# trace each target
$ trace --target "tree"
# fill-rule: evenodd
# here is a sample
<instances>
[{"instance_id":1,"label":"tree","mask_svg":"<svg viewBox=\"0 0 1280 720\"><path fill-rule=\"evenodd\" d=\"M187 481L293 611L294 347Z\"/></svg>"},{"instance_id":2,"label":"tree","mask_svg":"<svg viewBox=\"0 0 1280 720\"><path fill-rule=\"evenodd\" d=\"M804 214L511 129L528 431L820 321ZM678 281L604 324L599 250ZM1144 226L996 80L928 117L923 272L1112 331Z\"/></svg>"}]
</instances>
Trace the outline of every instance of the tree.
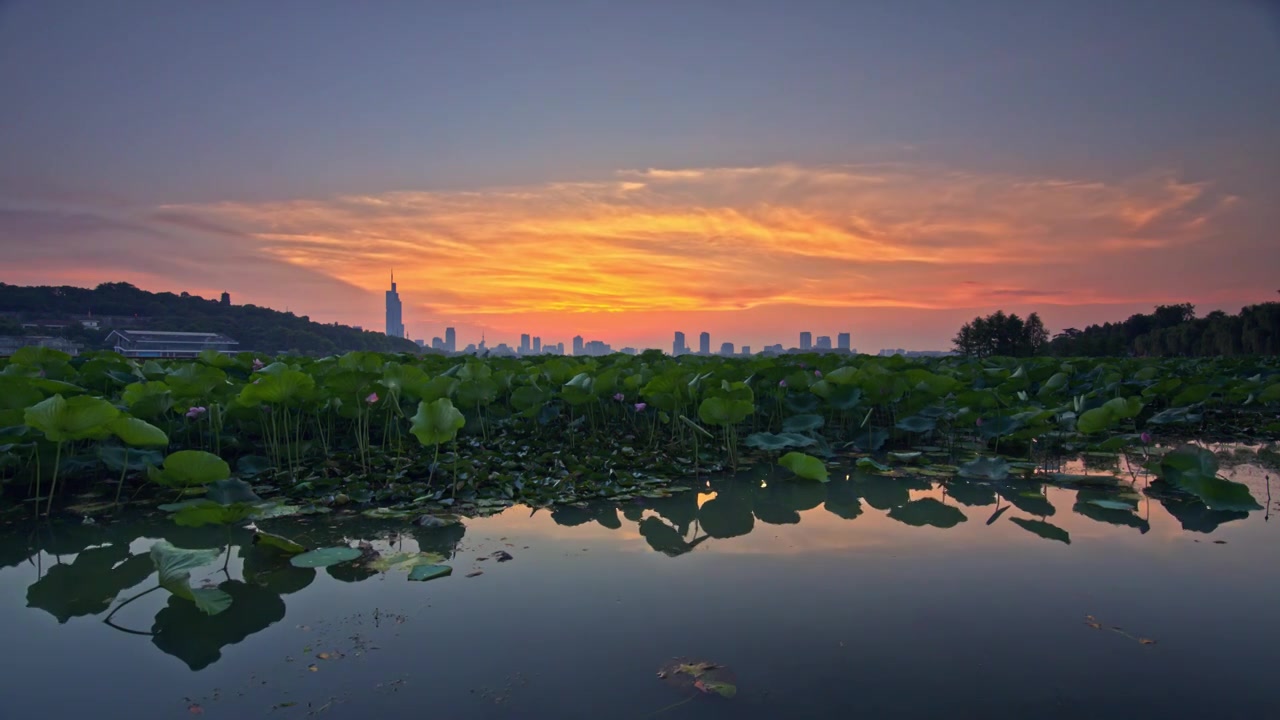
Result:
<instances>
[{"instance_id":1,"label":"tree","mask_svg":"<svg viewBox=\"0 0 1280 720\"><path fill-rule=\"evenodd\" d=\"M977 357L987 357L995 355L1025 357L1044 352L1048 345L1048 332L1038 315L1034 313L1024 320L1015 314L1006 315L1002 310L985 317L977 317L962 327L953 341L956 351L965 355Z\"/></svg>"}]
</instances>

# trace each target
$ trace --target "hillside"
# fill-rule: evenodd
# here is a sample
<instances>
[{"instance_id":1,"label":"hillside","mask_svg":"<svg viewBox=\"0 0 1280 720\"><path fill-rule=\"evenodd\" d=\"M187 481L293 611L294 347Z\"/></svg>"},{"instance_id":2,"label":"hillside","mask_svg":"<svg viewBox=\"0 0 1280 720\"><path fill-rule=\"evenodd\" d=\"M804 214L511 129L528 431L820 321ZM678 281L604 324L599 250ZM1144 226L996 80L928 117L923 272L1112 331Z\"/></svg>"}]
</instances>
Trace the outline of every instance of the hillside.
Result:
<instances>
[{"instance_id":1,"label":"hillside","mask_svg":"<svg viewBox=\"0 0 1280 720\"><path fill-rule=\"evenodd\" d=\"M253 305L223 304L219 301L183 294L146 292L127 283L106 283L92 289L63 286L26 287L0 283L0 334L23 334L22 323L67 325L67 329L54 333L41 329L39 334L60 334L84 345L86 349L102 347L111 327L127 327L156 330L219 332L237 340L240 349L275 353L288 351L317 355L363 350L387 352L418 352L419 348L411 341L342 325L316 323L308 318ZM99 329L85 328L79 324L91 317L99 323Z\"/></svg>"}]
</instances>

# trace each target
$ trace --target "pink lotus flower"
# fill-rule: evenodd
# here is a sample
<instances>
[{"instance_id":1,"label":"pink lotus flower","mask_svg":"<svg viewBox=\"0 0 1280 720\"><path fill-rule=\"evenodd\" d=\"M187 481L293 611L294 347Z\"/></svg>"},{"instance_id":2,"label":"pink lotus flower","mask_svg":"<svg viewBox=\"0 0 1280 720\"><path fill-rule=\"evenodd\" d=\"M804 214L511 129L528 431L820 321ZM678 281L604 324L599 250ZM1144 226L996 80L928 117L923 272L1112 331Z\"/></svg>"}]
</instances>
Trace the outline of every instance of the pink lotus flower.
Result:
<instances>
[{"instance_id":1,"label":"pink lotus flower","mask_svg":"<svg viewBox=\"0 0 1280 720\"><path fill-rule=\"evenodd\" d=\"M1140 436L1140 439L1144 445L1148 445L1152 443L1153 440L1152 435L1147 432L1143 432Z\"/></svg>"},{"instance_id":2,"label":"pink lotus flower","mask_svg":"<svg viewBox=\"0 0 1280 720\"><path fill-rule=\"evenodd\" d=\"M647 407L646 403L641 402L635 404L634 407L637 412L643 412Z\"/></svg>"},{"instance_id":3,"label":"pink lotus flower","mask_svg":"<svg viewBox=\"0 0 1280 720\"><path fill-rule=\"evenodd\" d=\"M366 403L371 404L378 402L379 398L375 391L375 393L372 393L365 398Z\"/></svg>"},{"instance_id":4,"label":"pink lotus flower","mask_svg":"<svg viewBox=\"0 0 1280 720\"><path fill-rule=\"evenodd\" d=\"M620 402L624 401L624 395L621 393L616 393L613 397L614 400Z\"/></svg>"},{"instance_id":5,"label":"pink lotus flower","mask_svg":"<svg viewBox=\"0 0 1280 720\"><path fill-rule=\"evenodd\" d=\"M975 424L976 426L981 427L983 423L982 417L981 419L980 417L976 419Z\"/></svg>"},{"instance_id":6,"label":"pink lotus flower","mask_svg":"<svg viewBox=\"0 0 1280 720\"><path fill-rule=\"evenodd\" d=\"M783 380L780 380L778 386L781 388L785 388L787 387L787 383L785 379L781 379Z\"/></svg>"},{"instance_id":7,"label":"pink lotus flower","mask_svg":"<svg viewBox=\"0 0 1280 720\"><path fill-rule=\"evenodd\" d=\"M252 363L252 368L254 372L261 370L266 365L260 360L255 358Z\"/></svg>"},{"instance_id":8,"label":"pink lotus flower","mask_svg":"<svg viewBox=\"0 0 1280 720\"><path fill-rule=\"evenodd\" d=\"M186 417L189 419L197 419L206 413L208 408L200 406L192 406L186 413Z\"/></svg>"},{"instance_id":9,"label":"pink lotus flower","mask_svg":"<svg viewBox=\"0 0 1280 720\"><path fill-rule=\"evenodd\" d=\"M814 372L814 376L818 378L822 378L823 376L822 372L819 370L815 369Z\"/></svg>"}]
</instances>

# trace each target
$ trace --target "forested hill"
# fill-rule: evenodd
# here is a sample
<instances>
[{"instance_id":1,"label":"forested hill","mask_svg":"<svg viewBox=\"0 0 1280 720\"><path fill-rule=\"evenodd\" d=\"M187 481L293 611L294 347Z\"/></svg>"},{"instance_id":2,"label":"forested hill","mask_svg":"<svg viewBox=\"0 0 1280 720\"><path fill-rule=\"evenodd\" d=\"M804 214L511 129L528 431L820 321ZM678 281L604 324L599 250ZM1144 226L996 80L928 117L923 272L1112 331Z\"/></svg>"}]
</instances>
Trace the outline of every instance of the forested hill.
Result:
<instances>
[{"instance_id":1,"label":"forested hill","mask_svg":"<svg viewBox=\"0 0 1280 720\"><path fill-rule=\"evenodd\" d=\"M316 323L308 318L253 305L225 305L220 302L186 294L154 293L141 290L127 283L109 283L90 289L62 286L25 287L0 283L0 334L23 334L22 323L67 324L71 326L63 334L89 348L102 346L112 326L157 330L223 333L239 342L239 349L267 352L292 351L316 355L358 350L390 352L416 352L420 349L411 341L342 325ZM83 328L77 324L90 316L99 320L102 326L99 332Z\"/></svg>"}]
</instances>

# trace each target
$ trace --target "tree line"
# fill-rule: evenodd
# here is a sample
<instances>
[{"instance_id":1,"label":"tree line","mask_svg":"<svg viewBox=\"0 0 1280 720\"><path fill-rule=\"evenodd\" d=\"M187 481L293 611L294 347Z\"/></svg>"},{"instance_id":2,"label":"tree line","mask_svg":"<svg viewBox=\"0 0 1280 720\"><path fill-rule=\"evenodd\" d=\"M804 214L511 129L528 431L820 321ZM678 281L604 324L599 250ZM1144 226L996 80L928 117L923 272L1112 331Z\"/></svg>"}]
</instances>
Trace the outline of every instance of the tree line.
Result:
<instances>
[{"instance_id":1,"label":"tree line","mask_svg":"<svg viewBox=\"0 0 1280 720\"><path fill-rule=\"evenodd\" d=\"M1272 302L1247 306L1235 315L1214 311L1199 319L1192 303L1157 306L1150 314L1135 314L1122 322L1089 325L1083 329L1067 328L1051 338L1037 314L1033 313L1026 319L1000 311L964 324L953 340L956 353L976 357L1003 355L1020 357L1044 354L1067 357L1096 356L1192 357L1207 356L1270 355L1280 354L1280 303Z\"/></svg>"},{"instance_id":2,"label":"tree line","mask_svg":"<svg viewBox=\"0 0 1280 720\"><path fill-rule=\"evenodd\" d=\"M127 283L104 283L93 289L70 287L27 287L0 283L0 311L10 316L0 318L0 334L18 335L27 333L22 323L61 324L67 326L56 334L84 344L88 349L105 347L111 327L87 328L75 319L86 316L137 319L129 327L151 330L221 333L237 341L238 349L271 353L292 352L313 355L324 355L356 350L387 352L416 352L420 349L412 341L342 325L312 322L309 317L252 305L232 305L187 294L151 293Z\"/></svg>"}]
</instances>

